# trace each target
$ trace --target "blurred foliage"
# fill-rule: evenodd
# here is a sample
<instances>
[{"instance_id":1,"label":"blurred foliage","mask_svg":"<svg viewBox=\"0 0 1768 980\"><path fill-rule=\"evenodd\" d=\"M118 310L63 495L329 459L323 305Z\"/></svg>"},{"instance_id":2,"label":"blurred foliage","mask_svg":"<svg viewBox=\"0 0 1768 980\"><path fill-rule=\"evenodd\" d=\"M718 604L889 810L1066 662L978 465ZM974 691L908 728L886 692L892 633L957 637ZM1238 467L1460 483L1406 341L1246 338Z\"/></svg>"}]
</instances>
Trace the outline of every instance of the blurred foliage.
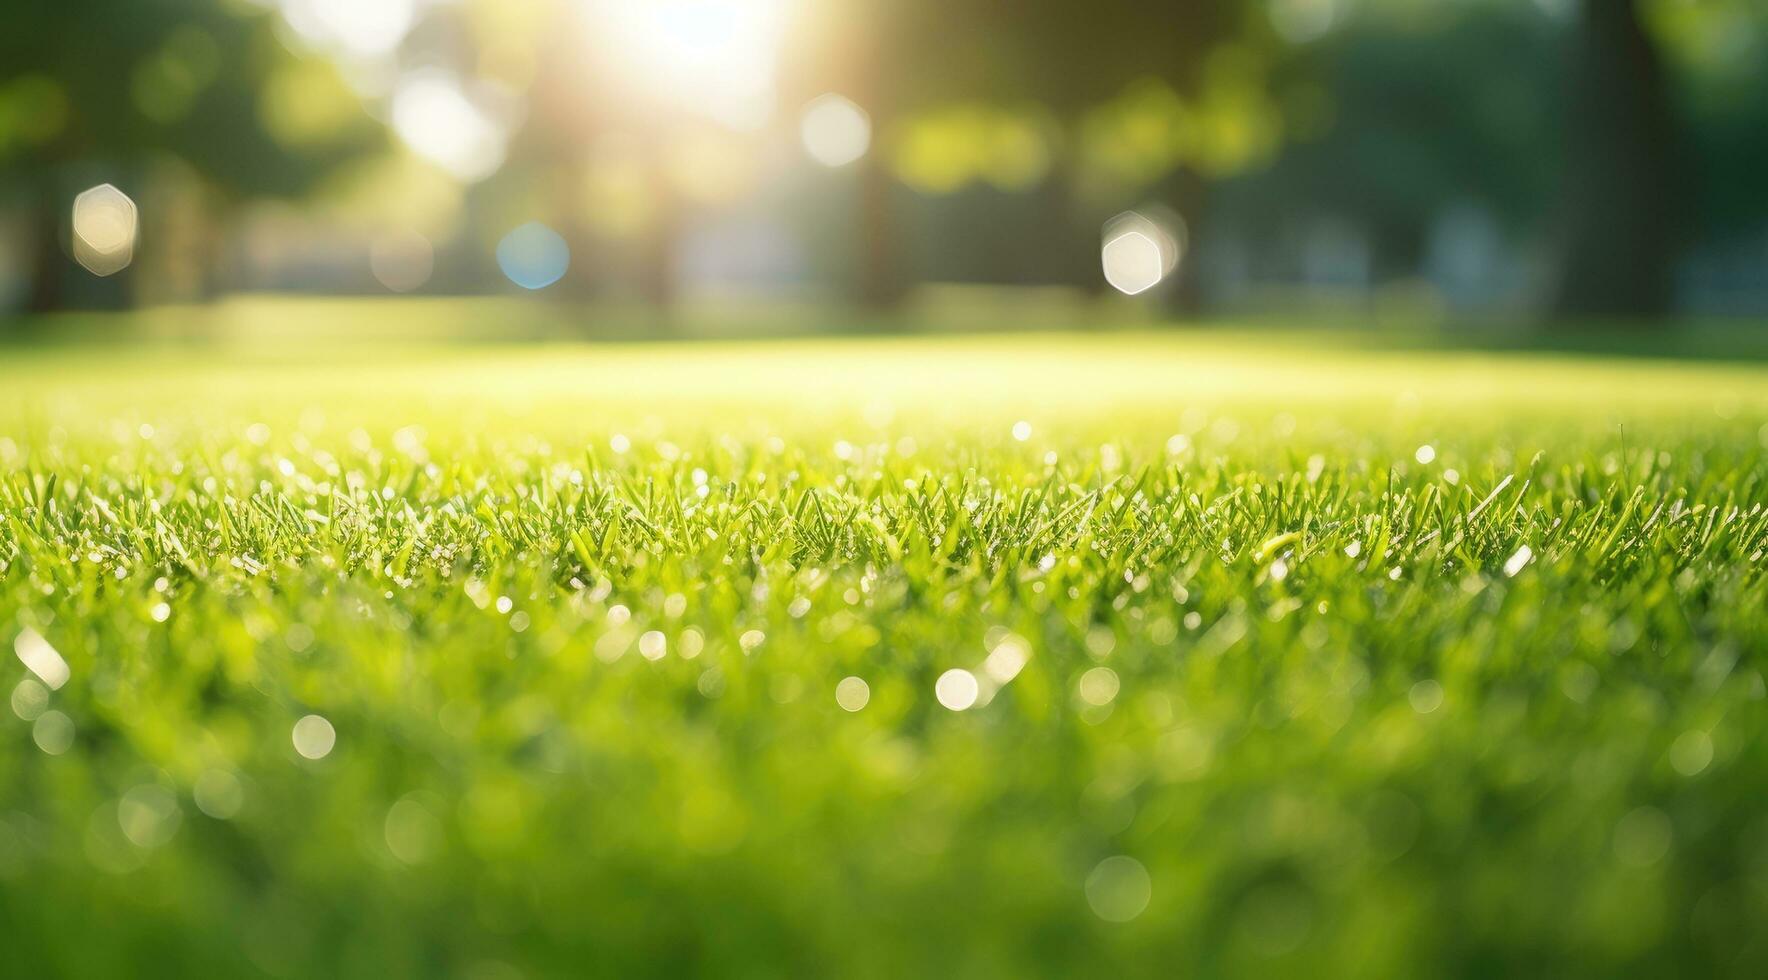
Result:
<instances>
[{"instance_id":1,"label":"blurred foliage","mask_svg":"<svg viewBox=\"0 0 1768 980\"><path fill-rule=\"evenodd\" d=\"M1768 220L1768 194L1763 193L1761 176L1768 164L1768 7L1750 0L1711 0L1699 4L1660 2L1650 8L1652 26L1663 41L1679 78L1678 99L1691 136L1694 158L1691 175L1703 230L1716 236L1759 235Z\"/></svg>"},{"instance_id":2,"label":"blurred foliage","mask_svg":"<svg viewBox=\"0 0 1768 980\"><path fill-rule=\"evenodd\" d=\"M337 66L322 58L294 56L275 36L273 12L235 3L190 3L177 0L84 0L79 3L31 3L7 12L0 38L0 171L11 192L0 196L0 208L24 212L26 306L41 311L81 305L126 306L140 301L208 296L226 263L221 243L228 220L242 203L263 197L304 198L340 166L388 146L386 132L339 79ZM147 202L144 261L109 280L86 276L68 256L68 202L83 188L102 182L118 184L135 199Z\"/></svg>"},{"instance_id":3,"label":"blurred foliage","mask_svg":"<svg viewBox=\"0 0 1768 980\"><path fill-rule=\"evenodd\" d=\"M332 165L380 143L379 128L336 80L336 68L322 61L296 61L272 35L272 14L235 4L180 2L176 0L84 0L79 4L33 3L8 12L0 48L0 116L17 122L0 128L0 168L31 174L76 163L90 167L131 170L167 155L188 165L222 192L240 195L288 195L305 191Z\"/></svg>"},{"instance_id":4,"label":"blurred foliage","mask_svg":"<svg viewBox=\"0 0 1768 980\"><path fill-rule=\"evenodd\" d=\"M339 32L374 27L373 7L178 0L96 0L78 5L34 4L10 15L0 43L0 163L17 203L37 211L28 252L60 259L46 232L77 190L106 179L215 215L150 242L211 243L183 264L213 273L239 203L270 195L296 201L266 221L296 241L259 250L295 269L337 228L358 239L384 228L421 229L444 257L436 289L484 291L503 283L487 248L507 229L536 218L557 226L582 258L557 292L671 303L691 234L728 217L789 227L794 275L877 306L897 303L916 279L1065 283L1099 289L1097 231L1114 214L1155 201L1179 215L1202 250L1226 238L1280 244L1330 217L1372 243L1376 281L1416 277L1432 224L1459 207L1492 217L1515 252L1546 267L1574 232L1615 245L1591 264L1665 280L1686 243L1744 252L1768 224L1768 199L1756 177L1768 163L1768 13L1755 0L1459 0L1215 0L1162 4L1052 0L853 0L656 4L630 0L452 0L401 8L387 47L367 56ZM870 123L870 152L824 174L794 147L801 108L830 92L851 100ZM1590 11L1637 11L1649 31L1645 58L1588 59ZM1621 135L1660 97L1675 111L1663 137L1605 157L1588 122L1600 118ZM478 123L490 132L490 168L449 167L421 133L446 144ZM415 77L437 80L445 115L399 128L398 98ZM1596 63L1636 79L1640 91L1579 80ZM1664 166L1609 168L1590 161L1654 156L1636 148L1663 143ZM1660 48L1667 75L1628 75L1626 66L1655 61ZM156 267L142 276L163 283L204 277ZM316 288L373 286L340 274ZM1181 275L1181 303L1196 276Z\"/></svg>"},{"instance_id":5,"label":"blurred foliage","mask_svg":"<svg viewBox=\"0 0 1768 980\"><path fill-rule=\"evenodd\" d=\"M1202 54L1241 35L1258 18L1257 6L1225 0L1159 5L1113 0L1081 5L1055 0L1004 3L999 0L841 1L814 5L788 50L788 91L806 95L828 90L878 93L892 112L940 106L953 101L1033 102L1068 116L1118 95L1129 83L1156 76L1186 89L1198 81Z\"/></svg>"},{"instance_id":6,"label":"blurred foliage","mask_svg":"<svg viewBox=\"0 0 1768 980\"><path fill-rule=\"evenodd\" d=\"M1528 4L1465 4L1428 14L1381 11L1360 18L1286 62L1276 87L1294 137L1271 167L1228 183L1224 192L1251 229L1276 230L1300 215L1353 216L1368 223L1378 247L1400 269L1415 264L1430 224L1450 206L1472 202L1489 210L1520 238L1552 227L1554 195L1562 179L1561 148L1553 136L1565 109L1553 94L1563 87L1559 31Z\"/></svg>"}]
</instances>

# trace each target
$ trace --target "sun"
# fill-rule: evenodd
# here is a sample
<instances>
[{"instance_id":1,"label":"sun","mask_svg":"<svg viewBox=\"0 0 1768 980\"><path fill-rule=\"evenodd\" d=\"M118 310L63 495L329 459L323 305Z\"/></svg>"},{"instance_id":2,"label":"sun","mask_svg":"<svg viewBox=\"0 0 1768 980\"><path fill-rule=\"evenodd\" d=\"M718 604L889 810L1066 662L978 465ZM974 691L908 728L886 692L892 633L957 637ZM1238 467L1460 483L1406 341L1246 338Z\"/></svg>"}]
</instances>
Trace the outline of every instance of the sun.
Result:
<instances>
[{"instance_id":1,"label":"sun","mask_svg":"<svg viewBox=\"0 0 1768 980\"><path fill-rule=\"evenodd\" d=\"M613 64L621 84L635 94L712 117L735 128L755 128L767 122L773 110L776 69L787 20L787 0L587 0L585 24L595 50Z\"/></svg>"}]
</instances>

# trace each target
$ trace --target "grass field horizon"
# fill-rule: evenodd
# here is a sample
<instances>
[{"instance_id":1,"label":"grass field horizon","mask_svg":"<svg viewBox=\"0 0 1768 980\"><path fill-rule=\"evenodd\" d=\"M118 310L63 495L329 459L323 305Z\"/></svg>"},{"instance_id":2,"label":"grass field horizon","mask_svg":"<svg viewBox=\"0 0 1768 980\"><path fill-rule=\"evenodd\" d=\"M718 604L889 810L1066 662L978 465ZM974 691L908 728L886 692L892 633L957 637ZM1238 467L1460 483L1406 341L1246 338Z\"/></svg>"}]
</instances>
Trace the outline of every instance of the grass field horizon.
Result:
<instances>
[{"instance_id":1,"label":"grass field horizon","mask_svg":"<svg viewBox=\"0 0 1768 980\"><path fill-rule=\"evenodd\" d=\"M1640 341L1622 356L1222 328L603 344L51 345L0 349L0 641L11 647L0 757L0 914L19 970L301 976L962 975L1760 975L1768 904L1768 690L1768 362L1713 360L1701 344Z\"/></svg>"}]
</instances>

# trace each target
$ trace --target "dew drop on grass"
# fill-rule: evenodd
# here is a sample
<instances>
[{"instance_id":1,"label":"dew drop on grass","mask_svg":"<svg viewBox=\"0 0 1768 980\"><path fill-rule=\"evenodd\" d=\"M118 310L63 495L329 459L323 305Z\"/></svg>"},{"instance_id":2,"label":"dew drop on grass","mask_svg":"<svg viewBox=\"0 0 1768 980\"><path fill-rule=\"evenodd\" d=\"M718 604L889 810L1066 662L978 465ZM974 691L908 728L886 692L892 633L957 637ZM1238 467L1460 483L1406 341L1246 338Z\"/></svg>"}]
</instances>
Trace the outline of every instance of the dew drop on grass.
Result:
<instances>
[{"instance_id":1,"label":"dew drop on grass","mask_svg":"<svg viewBox=\"0 0 1768 980\"><path fill-rule=\"evenodd\" d=\"M983 663L983 671L987 677L997 685L1003 685L1014 679L1024 667L1029 658L1029 650L1024 640L1016 636L1010 634L996 643L992 651Z\"/></svg>"},{"instance_id":2,"label":"dew drop on grass","mask_svg":"<svg viewBox=\"0 0 1768 980\"><path fill-rule=\"evenodd\" d=\"M869 685L862 679L856 676L850 676L843 679L837 684L835 695L837 703L841 708L849 712L859 712L869 703L870 693Z\"/></svg>"},{"instance_id":3,"label":"dew drop on grass","mask_svg":"<svg viewBox=\"0 0 1768 980\"><path fill-rule=\"evenodd\" d=\"M75 727L73 721L65 714L56 710L49 710L40 715L32 726L32 737L39 749L47 754L52 756L64 754L72 747L75 735Z\"/></svg>"},{"instance_id":4,"label":"dew drop on grass","mask_svg":"<svg viewBox=\"0 0 1768 980\"><path fill-rule=\"evenodd\" d=\"M1714 754L1714 747L1711 737L1706 732L1697 729L1686 732L1677 738L1669 750L1669 760L1673 768L1680 774L1686 777L1692 777L1705 770L1712 761Z\"/></svg>"},{"instance_id":5,"label":"dew drop on grass","mask_svg":"<svg viewBox=\"0 0 1768 980\"><path fill-rule=\"evenodd\" d=\"M18 718L26 722L34 721L41 716L48 706L49 700L49 692L41 683L31 678L24 678L13 690L10 701L12 710Z\"/></svg>"},{"instance_id":6,"label":"dew drop on grass","mask_svg":"<svg viewBox=\"0 0 1768 980\"><path fill-rule=\"evenodd\" d=\"M133 787L122 796L117 807L118 824L124 836L135 846L145 849L158 847L170 841L181 823L181 812L176 798L166 789L156 784L148 783Z\"/></svg>"},{"instance_id":7,"label":"dew drop on grass","mask_svg":"<svg viewBox=\"0 0 1768 980\"><path fill-rule=\"evenodd\" d=\"M1414 710L1420 714L1429 714L1440 708L1444 700L1444 690L1439 682L1427 679L1413 684L1408 693L1408 700Z\"/></svg>"},{"instance_id":8,"label":"dew drop on grass","mask_svg":"<svg viewBox=\"0 0 1768 980\"><path fill-rule=\"evenodd\" d=\"M1120 689L1120 680L1115 671L1104 667L1097 667L1084 672L1078 684L1078 693L1081 699L1089 705L1102 706L1109 704L1115 699Z\"/></svg>"},{"instance_id":9,"label":"dew drop on grass","mask_svg":"<svg viewBox=\"0 0 1768 980\"><path fill-rule=\"evenodd\" d=\"M283 640L290 650L296 653L304 652L313 644L316 638L312 628L303 623L296 622L289 625L283 632Z\"/></svg>"},{"instance_id":10,"label":"dew drop on grass","mask_svg":"<svg viewBox=\"0 0 1768 980\"><path fill-rule=\"evenodd\" d=\"M631 631L619 628L612 628L597 638L592 648L595 657L605 663L615 663L624 656L632 640Z\"/></svg>"},{"instance_id":11,"label":"dew drop on grass","mask_svg":"<svg viewBox=\"0 0 1768 980\"><path fill-rule=\"evenodd\" d=\"M1514 577L1526 566L1533 556L1533 552L1529 545L1523 544L1504 562L1503 571L1507 577Z\"/></svg>"},{"instance_id":12,"label":"dew drop on grass","mask_svg":"<svg viewBox=\"0 0 1768 980\"><path fill-rule=\"evenodd\" d=\"M943 673L936 682L935 689L936 697L940 704L950 710L962 712L975 705L980 693L980 687L974 675L966 669L952 669Z\"/></svg>"},{"instance_id":13,"label":"dew drop on grass","mask_svg":"<svg viewBox=\"0 0 1768 980\"><path fill-rule=\"evenodd\" d=\"M321 716L309 714L297 721L292 730L292 741L297 753L310 760L322 759L334 749L336 738L335 729L329 721Z\"/></svg>"},{"instance_id":14,"label":"dew drop on grass","mask_svg":"<svg viewBox=\"0 0 1768 980\"><path fill-rule=\"evenodd\" d=\"M1668 854L1673 842L1673 826L1667 815L1655 807L1643 806L1631 811L1619 820L1614 829L1612 845L1617 860L1629 867L1646 867L1656 863Z\"/></svg>"},{"instance_id":15,"label":"dew drop on grass","mask_svg":"<svg viewBox=\"0 0 1768 980\"><path fill-rule=\"evenodd\" d=\"M1088 876L1085 883L1085 895L1091 909L1101 920L1116 923L1128 922L1140 916L1147 907L1152 897L1152 879L1145 867L1137 860L1128 856L1119 855L1106 858L1098 864Z\"/></svg>"},{"instance_id":16,"label":"dew drop on grass","mask_svg":"<svg viewBox=\"0 0 1768 980\"><path fill-rule=\"evenodd\" d=\"M443 829L439 819L413 794L396 801L389 809L383 828L385 842L395 858L408 865L417 865L429 859L435 852L442 841Z\"/></svg>"},{"instance_id":17,"label":"dew drop on grass","mask_svg":"<svg viewBox=\"0 0 1768 980\"><path fill-rule=\"evenodd\" d=\"M226 820L238 814L244 802L244 788L236 775L226 769L210 768L199 775L192 788L192 797L198 808L205 814L215 819Z\"/></svg>"},{"instance_id":18,"label":"dew drop on grass","mask_svg":"<svg viewBox=\"0 0 1768 980\"><path fill-rule=\"evenodd\" d=\"M1599 683L1600 677L1596 669L1585 663L1573 663L1562 671L1560 682L1561 691L1569 700L1582 705L1591 697Z\"/></svg>"},{"instance_id":19,"label":"dew drop on grass","mask_svg":"<svg viewBox=\"0 0 1768 980\"><path fill-rule=\"evenodd\" d=\"M18 633L14 641L15 654L28 670L35 675L51 690L58 690L68 681L71 672L68 664L58 651L42 636L35 630L27 626Z\"/></svg>"},{"instance_id":20,"label":"dew drop on grass","mask_svg":"<svg viewBox=\"0 0 1768 980\"><path fill-rule=\"evenodd\" d=\"M641 656L650 661L658 661L664 658L667 652L667 638L663 632L656 630L650 630L641 635L638 642L638 648Z\"/></svg>"},{"instance_id":21,"label":"dew drop on grass","mask_svg":"<svg viewBox=\"0 0 1768 980\"><path fill-rule=\"evenodd\" d=\"M691 660L697 658L701 653L704 647L704 636L698 629L688 628L681 633L677 647L679 655L684 659Z\"/></svg>"}]
</instances>

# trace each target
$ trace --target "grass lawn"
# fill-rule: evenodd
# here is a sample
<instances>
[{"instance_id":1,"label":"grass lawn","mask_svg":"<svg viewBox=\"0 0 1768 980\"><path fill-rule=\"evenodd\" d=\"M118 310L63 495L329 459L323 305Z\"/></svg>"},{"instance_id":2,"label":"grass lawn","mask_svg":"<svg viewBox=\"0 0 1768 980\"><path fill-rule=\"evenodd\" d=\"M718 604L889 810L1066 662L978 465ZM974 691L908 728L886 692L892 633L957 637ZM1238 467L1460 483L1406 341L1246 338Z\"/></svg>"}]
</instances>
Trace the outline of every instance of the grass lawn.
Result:
<instances>
[{"instance_id":1,"label":"grass lawn","mask_svg":"<svg viewBox=\"0 0 1768 980\"><path fill-rule=\"evenodd\" d=\"M0 350L0 644L17 654L0 667L0 971L17 975L314 976L1237 976L1768 975L1768 365L1531 353L1398 351L1310 336L1215 331L604 346L390 346L252 353L203 348Z\"/></svg>"}]
</instances>

